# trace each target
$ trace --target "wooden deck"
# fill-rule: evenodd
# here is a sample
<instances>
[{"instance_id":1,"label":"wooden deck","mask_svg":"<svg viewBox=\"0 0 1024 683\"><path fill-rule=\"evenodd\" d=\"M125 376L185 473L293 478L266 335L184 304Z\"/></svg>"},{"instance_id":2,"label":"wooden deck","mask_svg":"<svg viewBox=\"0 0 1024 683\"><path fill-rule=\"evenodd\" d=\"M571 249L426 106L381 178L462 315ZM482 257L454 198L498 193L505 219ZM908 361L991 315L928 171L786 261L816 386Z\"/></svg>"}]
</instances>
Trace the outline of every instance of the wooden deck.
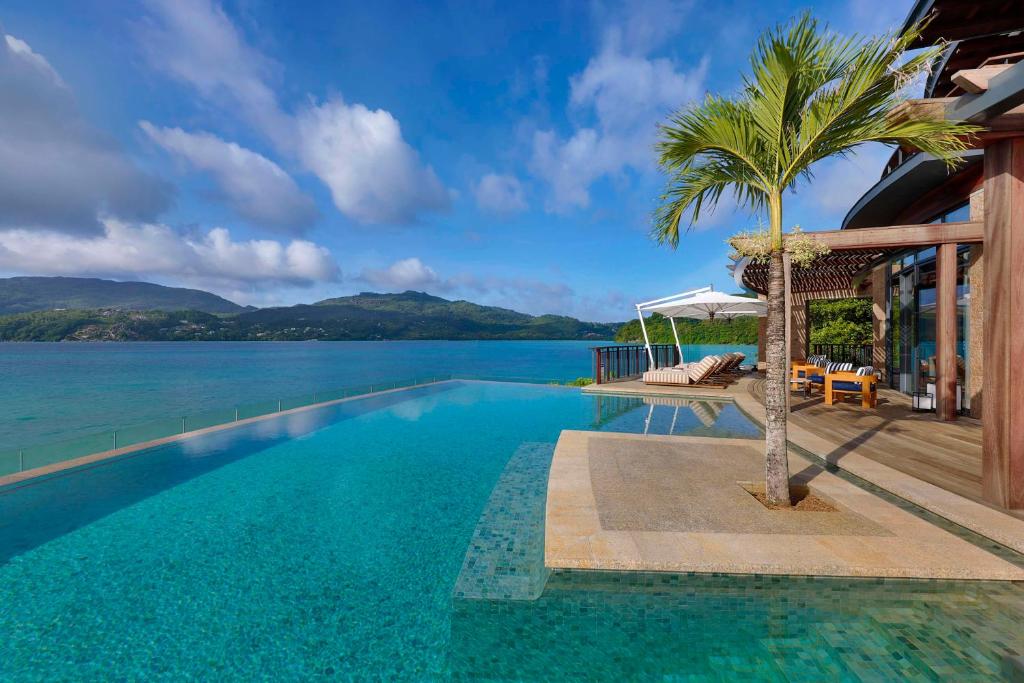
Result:
<instances>
[{"instance_id":1,"label":"wooden deck","mask_svg":"<svg viewBox=\"0 0 1024 683\"><path fill-rule=\"evenodd\" d=\"M1023 520L1024 511L1008 511L991 505L982 498L982 429L980 420L964 417L952 422L938 421L933 413L918 413L911 410L910 397L893 390L880 388L877 408L864 410L855 399L828 407L819 393L808 399L794 391L790 423L818 436L828 444L830 452L816 451L825 459L840 466L845 455L854 453L963 497ZM745 392L763 405L764 395L764 375L754 375L751 381L738 382L723 390L699 389L686 387L647 387L639 379L587 387L591 391L615 393L660 394L685 396L700 395L736 399L738 392Z\"/></svg>"},{"instance_id":2,"label":"wooden deck","mask_svg":"<svg viewBox=\"0 0 1024 683\"><path fill-rule=\"evenodd\" d=\"M982 497L982 426L980 420L963 416L952 422L937 421L934 413L912 411L910 397L895 390L879 388L877 409L864 410L855 399L831 406L825 405L820 393L809 399L796 392L792 394L791 422L822 437L835 447L825 458L841 467L843 455L855 451L860 455L974 501L989 505ZM762 404L764 395L764 378L759 378L747 385L747 390ZM1012 515L1024 519L1024 511L1012 511Z\"/></svg>"}]
</instances>

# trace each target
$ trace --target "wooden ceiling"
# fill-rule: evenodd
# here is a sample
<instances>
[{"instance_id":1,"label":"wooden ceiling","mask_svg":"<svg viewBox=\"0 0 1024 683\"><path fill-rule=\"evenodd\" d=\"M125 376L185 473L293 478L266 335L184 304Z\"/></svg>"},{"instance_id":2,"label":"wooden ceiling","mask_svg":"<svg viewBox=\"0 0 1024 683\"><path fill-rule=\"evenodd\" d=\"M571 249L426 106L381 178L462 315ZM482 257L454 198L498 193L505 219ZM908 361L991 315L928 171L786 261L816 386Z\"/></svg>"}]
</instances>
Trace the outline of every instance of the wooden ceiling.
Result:
<instances>
[{"instance_id":1,"label":"wooden ceiling","mask_svg":"<svg viewBox=\"0 0 1024 683\"><path fill-rule=\"evenodd\" d=\"M927 16L934 16L914 47L923 47L936 44L940 41L956 41L1009 32L1024 29L1024 4L1019 0L919 0L908 18L908 24Z\"/></svg>"},{"instance_id":2,"label":"wooden ceiling","mask_svg":"<svg viewBox=\"0 0 1024 683\"><path fill-rule=\"evenodd\" d=\"M925 97L940 97L963 93L955 91L950 78L959 70L976 68L991 57L1024 51L1024 0L918 0L908 16L904 30L917 21L930 17L930 22L919 39L912 47L918 48L935 45L941 42L956 43L947 55L947 61L937 64L940 70L929 82Z\"/></svg>"}]
</instances>

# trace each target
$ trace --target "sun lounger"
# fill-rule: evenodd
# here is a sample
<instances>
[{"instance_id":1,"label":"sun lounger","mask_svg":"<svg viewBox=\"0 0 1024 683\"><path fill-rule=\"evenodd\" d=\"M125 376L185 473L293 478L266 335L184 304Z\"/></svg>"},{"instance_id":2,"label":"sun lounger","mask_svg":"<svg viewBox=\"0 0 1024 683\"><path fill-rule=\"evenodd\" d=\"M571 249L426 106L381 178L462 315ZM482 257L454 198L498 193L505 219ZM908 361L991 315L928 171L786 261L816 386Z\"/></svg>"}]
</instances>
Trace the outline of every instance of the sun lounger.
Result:
<instances>
[{"instance_id":1,"label":"sun lounger","mask_svg":"<svg viewBox=\"0 0 1024 683\"><path fill-rule=\"evenodd\" d=\"M727 374L735 376L739 376L745 373L747 371L741 369L742 364L746 358L745 354L738 352L729 352L731 353L725 354L728 359L728 365L719 374Z\"/></svg>"},{"instance_id":2,"label":"sun lounger","mask_svg":"<svg viewBox=\"0 0 1024 683\"><path fill-rule=\"evenodd\" d=\"M669 368L650 370L643 374L643 380L645 384L657 385L698 386L724 388L728 382L714 376L715 372L719 371L726 361L718 356L707 356L700 361L690 364L685 369L675 368Z\"/></svg>"}]
</instances>

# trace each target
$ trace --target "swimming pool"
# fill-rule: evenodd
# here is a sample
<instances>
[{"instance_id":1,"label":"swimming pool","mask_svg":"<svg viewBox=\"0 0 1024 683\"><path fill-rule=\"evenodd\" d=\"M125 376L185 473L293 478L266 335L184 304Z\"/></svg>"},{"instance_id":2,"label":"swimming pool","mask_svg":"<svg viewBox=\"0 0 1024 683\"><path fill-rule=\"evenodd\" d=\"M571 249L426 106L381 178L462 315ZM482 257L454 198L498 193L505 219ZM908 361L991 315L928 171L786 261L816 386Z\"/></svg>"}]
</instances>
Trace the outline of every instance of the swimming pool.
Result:
<instances>
[{"instance_id":1,"label":"swimming pool","mask_svg":"<svg viewBox=\"0 0 1024 683\"><path fill-rule=\"evenodd\" d=\"M811 580L560 572L548 577L537 564L537 520L551 449L562 428L757 436L758 430L729 404L652 406L635 397L601 400L567 388L480 382L448 382L297 413L178 442L0 494L0 678L15 680L181 678L227 679L328 677L420 680L445 678L622 680L626 678L756 676L767 679L814 680L829 677L919 678L992 676L1003 653L1023 648L1024 593L1019 586L975 583ZM501 589L478 599L496 576ZM494 555L513 550L512 561Z\"/></svg>"}]
</instances>

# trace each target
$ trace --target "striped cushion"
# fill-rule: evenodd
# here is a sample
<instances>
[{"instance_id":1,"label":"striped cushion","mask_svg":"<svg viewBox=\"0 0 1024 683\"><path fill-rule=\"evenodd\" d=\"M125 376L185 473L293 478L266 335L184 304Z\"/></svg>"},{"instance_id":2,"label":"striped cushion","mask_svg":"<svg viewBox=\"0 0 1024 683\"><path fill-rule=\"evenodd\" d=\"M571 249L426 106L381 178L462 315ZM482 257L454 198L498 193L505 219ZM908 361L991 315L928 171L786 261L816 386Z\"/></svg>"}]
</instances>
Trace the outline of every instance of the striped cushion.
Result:
<instances>
[{"instance_id":1,"label":"striped cushion","mask_svg":"<svg viewBox=\"0 0 1024 683\"><path fill-rule=\"evenodd\" d=\"M675 369L661 369L659 370L652 370L648 371L643 374L643 380L646 383L663 384L671 384L684 385L689 383L689 379L686 372Z\"/></svg>"},{"instance_id":2,"label":"striped cushion","mask_svg":"<svg viewBox=\"0 0 1024 683\"><path fill-rule=\"evenodd\" d=\"M853 370L853 363L841 363L833 362L825 365L825 370L826 374L829 374L837 372L849 372Z\"/></svg>"},{"instance_id":3,"label":"striped cushion","mask_svg":"<svg viewBox=\"0 0 1024 683\"><path fill-rule=\"evenodd\" d=\"M692 365L687 369L688 377L691 382L696 382L700 381L706 377L710 369L718 365L720 361L720 357L716 356L707 356L700 361Z\"/></svg>"},{"instance_id":4,"label":"striped cushion","mask_svg":"<svg viewBox=\"0 0 1024 683\"><path fill-rule=\"evenodd\" d=\"M871 376L875 374L875 370L873 366L861 366L856 371L857 376Z\"/></svg>"}]
</instances>

